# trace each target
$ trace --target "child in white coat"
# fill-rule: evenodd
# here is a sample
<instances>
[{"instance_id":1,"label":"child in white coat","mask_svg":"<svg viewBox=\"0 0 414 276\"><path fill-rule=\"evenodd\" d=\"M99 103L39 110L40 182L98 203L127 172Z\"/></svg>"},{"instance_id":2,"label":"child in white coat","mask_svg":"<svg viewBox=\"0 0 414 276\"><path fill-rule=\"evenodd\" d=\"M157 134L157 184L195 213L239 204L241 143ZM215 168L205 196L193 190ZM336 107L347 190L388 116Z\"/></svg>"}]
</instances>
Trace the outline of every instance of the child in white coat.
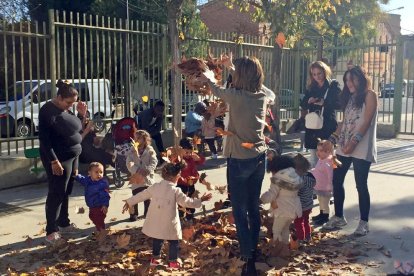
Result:
<instances>
[{"instance_id":1,"label":"child in white coat","mask_svg":"<svg viewBox=\"0 0 414 276\"><path fill-rule=\"evenodd\" d=\"M289 254L289 226L295 218L302 216L302 209L300 199L298 195L298 191L301 187L303 183L302 178L295 172L295 164L293 158L289 156L276 156L267 162L268 171L272 172L271 183L269 190L264 193L260 198L262 203L272 203L271 211L274 218L272 230L273 232L273 240L275 244L275 253L282 255Z\"/></svg>"},{"instance_id":2,"label":"child in white coat","mask_svg":"<svg viewBox=\"0 0 414 276\"><path fill-rule=\"evenodd\" d=\"M179 268L180 266L177 261L178 255L178 245L179 241L182 237L182 231L178 213L177 204L183 207L196 208L201 207L201 203L211 199L212 194L204 194L200 199L187 197L176 185L179 178L181 170L185 167L184 163L167 163L162 170L162 181L151 186L141 192L126 200L122 212L129 210L136 204L145 200L151 199L151 201L146 219L142 228L142 232L148 236L153 238L153 257L150 264L154 266L161 264L160 255L161 248L164 240L168 240L169 244L169 268Z\"/></svg>"},{"instance_id":3,"label":"child in white coat","mask_svg":"<svg viewBox=\"0 0 414 276\"><path fill-rule=\"evenodd\" d=\"M151 139L150 135L147 131L143 130L137 130L134 136L135 141L139 145L136 147L132 147L127 155L126 160L126 164L128 169L131 174L130 183L133 195L134 195L144 190L154 183L154 172L156 168L158 161L157 156L155 151L151 145ZM130 216L130 221L136 221L138 214L138 207L136 204L134 207L134 212ZM146 216L150 202L149 200L144 202L144 216Z\"/></svg>"}]
</instances>

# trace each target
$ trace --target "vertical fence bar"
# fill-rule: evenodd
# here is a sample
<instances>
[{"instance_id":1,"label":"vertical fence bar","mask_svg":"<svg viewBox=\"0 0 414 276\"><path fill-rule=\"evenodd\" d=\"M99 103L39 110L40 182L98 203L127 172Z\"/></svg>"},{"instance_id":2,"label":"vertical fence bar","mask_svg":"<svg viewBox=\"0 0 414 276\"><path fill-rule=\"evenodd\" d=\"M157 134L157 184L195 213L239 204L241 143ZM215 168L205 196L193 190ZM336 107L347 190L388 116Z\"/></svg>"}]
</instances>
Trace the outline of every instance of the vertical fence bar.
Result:
<instances>
[{"instance_id":1,"label":"vertical fence bar","mask_svg":"<svg viewBox=\"0 0 414 276\"><path fill-rule=\"evenodd\" d=\"M400 35L397 40L396 53L396 63L395 72L394 91L393 114L393 123L396 132L400 132L401 122L402 92L404 61L404 45L402 36Z\"/></svg>"},{"instance_id":2,"label":"vertical fence bar","mask_svg":"<svg viewBox=\"0 0 414 276\"><path fill-rule=\"evenodd\" d=\"M49 47L50 51L49 55L50 59L50 68L51 88L51 93L52 93L51 97L55 97L56 95L56 46L55 33L56 35L54 16L54 10L50 9L49 12L49 22L50 42Z\"/></svg>"}]
</instances>

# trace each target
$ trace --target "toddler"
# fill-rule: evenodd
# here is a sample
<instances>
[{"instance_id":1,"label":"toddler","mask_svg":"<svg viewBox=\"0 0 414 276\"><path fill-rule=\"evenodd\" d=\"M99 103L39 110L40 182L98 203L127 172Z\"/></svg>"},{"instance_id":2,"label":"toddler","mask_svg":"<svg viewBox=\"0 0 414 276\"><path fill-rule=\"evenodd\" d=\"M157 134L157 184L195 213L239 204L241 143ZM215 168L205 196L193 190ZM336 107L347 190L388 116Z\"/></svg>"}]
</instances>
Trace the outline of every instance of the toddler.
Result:
<instances>
[{"instance_id":1,"label":"toddler","mask_svg":"<svg viewBox=\"0 0 414 276\"><path fill-rule=\"evenodd\" d=\"M202 124L201 122L202 135L209 148L212 155L212 159L217 159L217 150L215 144L216 131L217 127L215 125L215 118L211 113L207 112L203 114Z\"/></svg>"},{"instance_id":2,"label":"toddler","mask_svg":"<svg viewBox=\"0 0 414 276\"><path fill-rule=\"evenodd\" d=\"M199 179L199 173L196 166L204 164L205 158L201 155L196 154L193 150L192 138L182 138L179 143L183 153L183 160L185 161L186 165L181 172L181 176L179 177L177 186L181 189L183 193L190 197L194 194L195 190L195 185ZM195 209L193 208L186 208L186 214L180 210L179 213L181 218L185 218L187 220L192 220Z\"/></svg>"},{"instance_id":3,"label":"toddler","mask_svg":"<svg viewBox=\"0 0 414 276\"><path fill-rule=\"evenodd\" d=\"M316 184L314 188L316 194L319 202L320 214L316 216L312 217L315 225L322 225L329 221L329 215L330 211L329 206L330 199L332 195L333 187L332 181L333 177L333 169L341 165L334 155L334 146L330 141L326 140L319 140L317 146L316 154L318 158L316 166L311 171L316 180Z\"/></svg>"},{"instance_id":4,"label":"toddler","mask_svg":"<svg viewBox=\"0 0 414 276\"><path fill-rule=\"evenodd\" d=\"M88 172L88 176L86 177L80 174L76 174L75 178L80 184L84 186L85 190L85 199L86 203L89 208L89 217L96 227L97 233L105 229L105 225L104 221L106 217L108 210L110 197L109 192L109 184L106 178L103 177L104 167L101 163L97 162L93 162L89 164Z\"/></svg>"},{"instance_id":5,"label":"toddler","mask_svg":"<svg viewBox=\"0 0 414 276\"><path fill-rule=\"evenodd\" d=\"M272 173L270 189L262 195L260 199L262 203L272 203L272 207L271 211L274 218L272 230L273 232L273 240L275 243L275 253L284 254L289 252L288 246L289 242L289 226L294 219L302 216L302 209L299 197L298 196L298 191L301 187L303 182L301 178L295 171L295 164L293 158L288 156L275 156L270 160L268 160L267 168Z\"/></svg>"},{"instance_id":6,"label":"toddler","mask_svg":"<svg viewBox=\"0 0 414 276\"><path fill-rule=\"evenodd\" d=\"M142 232L153 239L153 255L150 264L154 266L161 264L160 255L162 245L165 239L169 241L169 267L174 269L181 267L177 261L179 246L179 241L182 237L182 231L177 208L177 204L186 207L200 208L202 202L211 199L211 194L205 194L199 199L193 199L185 195L180 189L176 187L177 182L180 177L180 171L185 167L184 163L167 163L162 170L162 181L151 186L141 192L126 200L122 212L129 210L137 203L152 198L151 203L149 207L148 214L143 225Z\"/></svg>"},{"instance_id":7,"label":"toddler","mask_svg":"<svg viewBox=\"0 0 414 276\"><path fill-rule=\"evenodd\" d=\"M134 195L144 190L149 186L153 184L154 180L154 172L156 168L158 161L157 156L155 151L151 145L151 139L150 135L147 131L143 130L136 130L134 137L134 141L139 145L131 148L126 157L126 164L128 169L131 174L130 183L133 195ZM138 207L136 204L134 207L134 212L130 216L130 221L136 221L138 214ZM144 216L146 216L150 202L149 200L144 202Z\"/></svg>"},{"instance_id":8,"label":"toddler","mask_svg":"<svg viewBox=\"0 0 414 276\"><path fill-rule=\"evenodd\" d=\"M313 207L313 190L316 183L313 175L309 171L311 165L309 161L301 154L297 154L294 158L296 173L302 178L303 182L303 186L299 189L298 194L301 203L302 209L302 216L295 219L294 223L295 225L295 230L298 240L310 241L311 237L311 228L309 222L309 216Z\"/></svg>"}]
</instances>

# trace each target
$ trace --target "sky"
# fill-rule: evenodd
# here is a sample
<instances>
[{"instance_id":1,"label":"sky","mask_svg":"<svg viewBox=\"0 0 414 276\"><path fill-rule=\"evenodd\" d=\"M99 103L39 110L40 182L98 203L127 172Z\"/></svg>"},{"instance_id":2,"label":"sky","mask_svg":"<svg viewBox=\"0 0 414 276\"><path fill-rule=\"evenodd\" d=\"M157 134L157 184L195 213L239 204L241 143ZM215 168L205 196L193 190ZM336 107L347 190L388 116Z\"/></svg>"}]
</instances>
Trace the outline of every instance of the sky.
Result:
<instances>
[{"instance_id":1,"label":"sky","mask_svg":"<svg viewBox=\"0 0 414 276\"><path fill-rule=\"evenodd\" d=\"M387 5L382 5L383 10L385 11L389 11L391 12L388 13L399 14L401 15L401 33L407 35L414 35L414 20L409 18L414 15L414 0L390 0L390 3ZM405 8L403 9L391 11L393 9L398 8L403 6Z\"/></svg>"}]
</instances>

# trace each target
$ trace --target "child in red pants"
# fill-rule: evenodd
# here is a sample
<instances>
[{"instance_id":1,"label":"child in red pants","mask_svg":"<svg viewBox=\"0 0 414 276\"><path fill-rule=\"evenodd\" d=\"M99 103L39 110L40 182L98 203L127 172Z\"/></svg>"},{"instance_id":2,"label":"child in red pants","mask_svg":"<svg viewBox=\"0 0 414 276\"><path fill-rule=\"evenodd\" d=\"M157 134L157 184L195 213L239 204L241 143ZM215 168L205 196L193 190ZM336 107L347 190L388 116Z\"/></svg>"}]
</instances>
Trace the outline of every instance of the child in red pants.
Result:
<instances>
[{"instance_id":1,"label":"child in red pants","mask_svg":"<svg viewBox=\"0 0 414 276\"><path fill-rule=\"evenodd\" d=\"M93 162L89 164L88 172L89 176L86 177L78 174L75 178L79 183L85 187L85 199L86 203L89 208L89 217L97 228L95 229L99 232L105 229L105 225L104 221L108 210L110 197L109 192L109 184L107 180L103 176L104 168L102 164L98 162Z\"/></svg>"},{"instance_id":2,"label":"child in red pants","mask_svg":"<svg viewBox=\"0 0 414 276\"><path fill-rule=\"evenodd\" d=\"M295 227L296 233L298 240L309 242L311 238L311 228L309 222L309 216L311 212L313 205L313 189L316 183L314 176L308 171L310 168L310 163L305 157L299 154L294 157L295 167L296 173L301 177L303 181L303 185L298 192L300 199L302 207L302 216L294 220Z\"/></svg>"}]
</instances>

